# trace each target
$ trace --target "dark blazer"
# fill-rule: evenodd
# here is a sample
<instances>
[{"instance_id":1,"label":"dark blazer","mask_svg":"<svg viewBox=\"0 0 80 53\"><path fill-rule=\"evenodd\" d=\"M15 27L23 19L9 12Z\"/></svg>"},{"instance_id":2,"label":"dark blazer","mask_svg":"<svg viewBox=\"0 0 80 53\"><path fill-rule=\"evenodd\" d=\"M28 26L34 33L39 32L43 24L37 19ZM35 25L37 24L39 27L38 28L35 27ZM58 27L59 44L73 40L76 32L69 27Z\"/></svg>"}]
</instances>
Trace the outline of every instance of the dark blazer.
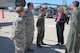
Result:
<instances>
[{"instance_id":1,"label":"dark blazer","mask_svg":"<svg viewBox=\"0 0 80 53\"><path fill-rule=\"evenodd\" d=\"M67 17L64 13L61 17L59 22L57 23L65 23L67 21ZM57 14L56 18L57 16L56 21L58 17L58 16Z\"/></svg>"},{"instance_id":2,"label":"dark blazer","mask_svg":"<svg viewBox=\"0 0 80 53\"><path fill-rule=\"evenodd\" d=\"M61 17L59 22L56 21L56 27L57 29L62 28L60 29L64 30L64 24L65 24L67 20L67 17L64 13ZM57 21L58 16L58 14L56 19Z\"/></svg>"}]
</instances>

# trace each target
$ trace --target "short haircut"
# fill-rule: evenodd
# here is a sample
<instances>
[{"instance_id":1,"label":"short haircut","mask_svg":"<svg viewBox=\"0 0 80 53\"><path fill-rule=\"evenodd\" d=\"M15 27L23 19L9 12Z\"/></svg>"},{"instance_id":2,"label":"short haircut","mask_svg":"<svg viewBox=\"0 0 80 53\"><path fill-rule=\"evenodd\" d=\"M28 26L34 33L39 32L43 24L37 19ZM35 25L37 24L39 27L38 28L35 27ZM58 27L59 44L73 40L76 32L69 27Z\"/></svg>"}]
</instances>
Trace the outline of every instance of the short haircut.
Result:
<instances>
[{"instance_id":1,"label":"short haircut","mask_svg":"<svg viewBox=\"0 0 80 53\"><path fill-rule=\"evenodd\" d=\"M18 6L18 8L17 6L15 12L17 12L19 14L24 11L24 8L22 6Z\"/></svg>"},{"instance_id":2,"label":"short haircut","mask_svg":"<svg viewBox=\"0 0 80 53\"><path fill-rule=\"evenodd\" d=\"M27 8L28 7L32 5L34 4L30 2L27 4Z\"/></svg>"},{"instance_id":3,"label":"short haircut","mask_svg":"<svg viewBox=\"0 0 80 53\"><path fill-rule=\"evenodd\" d=\"M45 11L45 8L41 8L40 11Z\"/></svg>"},{"instance_id":4,"label":"short haircut","mask_svg":"<svg viewBox=\"0 0 80 53\"><path fill-rule=\"evenodd\" d=\"M74 1L71 3L75 5L75 7L79 7L79 1Z\"/></svg>"}]
</instances>

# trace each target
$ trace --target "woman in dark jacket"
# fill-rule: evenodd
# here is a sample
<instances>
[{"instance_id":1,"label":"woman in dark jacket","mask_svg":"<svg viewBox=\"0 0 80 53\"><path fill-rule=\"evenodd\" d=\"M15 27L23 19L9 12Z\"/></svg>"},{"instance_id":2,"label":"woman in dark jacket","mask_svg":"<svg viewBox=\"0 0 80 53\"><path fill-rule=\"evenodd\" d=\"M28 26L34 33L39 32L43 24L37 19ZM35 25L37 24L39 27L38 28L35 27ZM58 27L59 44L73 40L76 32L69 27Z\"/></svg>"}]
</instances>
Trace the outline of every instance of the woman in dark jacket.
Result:
<instances>
[{"instance_id":1,"label":"woman in dark jacket","mask_svg":"<svg viewBox=\"0 0 80 53\"><path fill-rule=\"evenodd\" d=\"M56 20L56 28L58 41L58 44L55 45L59 46L57 45L63 45L64 43L64 35L63 37L64 30L66 19L66 15L64 13L64 9L61 7L59 7L58 10L58 14Z\"/></svg>"}]
</instances>

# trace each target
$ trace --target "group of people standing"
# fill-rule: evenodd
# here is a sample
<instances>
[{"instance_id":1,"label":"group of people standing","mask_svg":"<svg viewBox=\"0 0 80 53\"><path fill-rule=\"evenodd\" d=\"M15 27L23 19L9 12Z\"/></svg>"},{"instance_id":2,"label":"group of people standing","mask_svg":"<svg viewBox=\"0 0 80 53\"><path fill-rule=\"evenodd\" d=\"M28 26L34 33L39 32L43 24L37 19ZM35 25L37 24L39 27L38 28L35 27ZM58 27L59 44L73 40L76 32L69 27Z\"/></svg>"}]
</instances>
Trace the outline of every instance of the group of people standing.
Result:
<instances>
[{"instance_id":1,"label":"group of people standing","mask_svg":"<svg viewBox=\"0 0 80 53\"><path fill-rule=\"evenodd\" d=\"M71 11L71 16L70 20L71 20L70 26L70 30L67 38L66 48L65 53L80 53L79 50L80 52L80 13L79 2L77 1L73 1L71 7L72 13ZM61 46L64 44L64 36L63 36L65 24L67 22L68 24L66 17L67 17L65 13L64 12L63 8L59 7L58 10L58 14L56 20L56 28L58 41L58 44L55 44Z\"/></svg>"},{"instance_id":2,"label":"group of people standing","mask_svg":"<svg viewBox=\"0 0 80 53\"><path fill-rule=\"evenodd\" d=\"M30 48L31 45L33 41L34 33L34 18L32 12L32 11L34 8L33 3L28 3L27 6L29 8L25 11L24 12L24 8L21 6L16 7L16 8L15 12L19 15L13 20L12 35L10 38L12 40L14 40L15 48L15 53L26 53L34 50Z\"/></svg>"},{"instance_id":3,"label":"group of people standing","mask_svg":"<svg viewBox=\"0 0 80 53\"><path fill-rule=\"evenodd\" d=\"M13 26L12 30L13 28L12 32L13 30L12 35L10 38L12 40L14 40L15 48L15 53L27 53L28 51L32 51L34 50L30 48L31 45L33 40L34 34L34 29L35 31L34 24L34 18L32 12L31 12L34 8L34 7L33 3L28 3L27 5L28 9L25 11L24 12L24 8L20 6L16 7L16 12L18 15L13 21ZM72 11L71 15L72 13L71 18L70 31L68 36L68 40L66 46L66 52L64 53L79 53L79 44L80 40L79 42L80 34L80 26L79 28L80 22L80 10L78 9L79 5L79 2L78 1L74 1L71 6ZM57 42L56 46L60 46L64 45L64 34L63 36L64 32L65 24L67 21L67 17L64 12L64 8L60 7L59 7L57 11L58 12L56 18L55 22L56 20L56 28L57 34L58 44ZM44 8L41 8L40 11L40 15L39 13L38 19L36 25L38 30L37 39L36 44L37 42L37 47L42 48L42 45L47 45L43 42L45 30L45 16L46 12Z\"/></svg>"}]
</instances>

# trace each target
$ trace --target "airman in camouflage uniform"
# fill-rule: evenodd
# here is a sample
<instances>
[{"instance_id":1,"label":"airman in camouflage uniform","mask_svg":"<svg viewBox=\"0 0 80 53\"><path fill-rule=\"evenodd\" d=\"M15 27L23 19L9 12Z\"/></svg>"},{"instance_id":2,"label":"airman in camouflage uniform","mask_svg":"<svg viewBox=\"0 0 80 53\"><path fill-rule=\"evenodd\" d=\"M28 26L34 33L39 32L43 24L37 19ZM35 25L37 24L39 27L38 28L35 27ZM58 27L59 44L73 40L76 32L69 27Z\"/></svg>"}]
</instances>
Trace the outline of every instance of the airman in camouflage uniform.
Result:
<instances>
[{"instance_id":1,"label":"airman in camouflage uniform","mask_svg":"<svg viewBox=\"0 0 80 53\"><path fill-rule=\"evenodd\" d=\"M33 41L34 33L34 19L33 15L31 11L34 9L32 9L33 7L33 3L28 3L27 6L28 4L28 8L25 13L26 15L26 39L27 37L26 42L26 47L29 47L25 49L27 50L25 51L29 52L27 51L33 51L30 47ZM32 7L32 8L31 9L31 7Z\"/></svg>"},{"instance_id":2,"label":"airman in camouflage uniform","mask_svg":"<svg viewBox=\"0 0 80 53\"><path fill-rule=\"evenodd\" d=\"M37 47L41 48L42 46L40 45L47 45L43 42L45 31L45 13L46 13L44 8L41 8L40 13L38 17L38 19L36 25L38 30L37 39Z\"/></svg>"},{"instance_id":3,"label":"airman in camouflage uniform","mask_svg":"<svg viewBox=\"0 0 80 53\"><path fill-rule=\"evenodd\" d=\"M24 53L24 51L26 46L26 37L25 37L26 36L26 31L25 28L27 28L25 27L25 17L23 16L25 12L24 11L22 7L18 7L16 8L16 11L19 14L19 16L18 16L13 20L13 28L12 31L13 31L12 34L14 38L14 44L15 44L15 53ZM19 14L19 13L21 13ZM20 15L21 14L21 15Z\"/></svg>"}]
</instances>

